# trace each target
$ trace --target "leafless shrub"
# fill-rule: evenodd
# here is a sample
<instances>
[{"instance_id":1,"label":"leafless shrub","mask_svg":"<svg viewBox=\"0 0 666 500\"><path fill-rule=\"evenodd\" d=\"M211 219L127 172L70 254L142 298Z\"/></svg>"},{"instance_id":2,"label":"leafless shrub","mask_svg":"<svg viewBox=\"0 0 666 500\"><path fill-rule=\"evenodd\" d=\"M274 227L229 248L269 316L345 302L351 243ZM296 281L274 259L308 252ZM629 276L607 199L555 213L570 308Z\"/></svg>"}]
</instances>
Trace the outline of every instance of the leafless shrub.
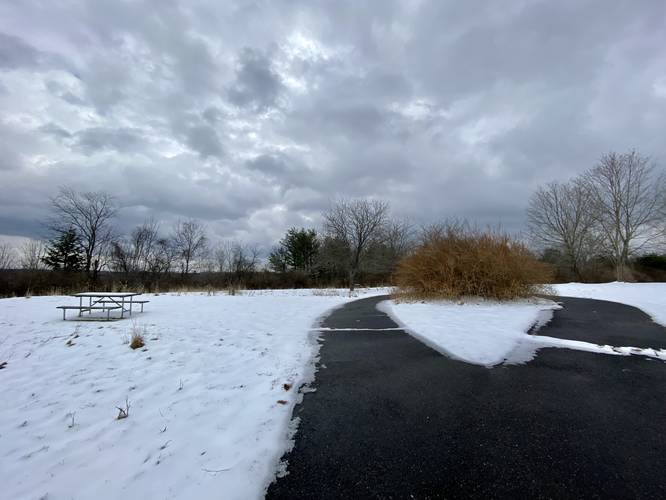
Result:
<instances>
[{"instance_id":1,"label":"leafless shrub","mask_svg":"<svg viewBox=\"0 0 666 500\"><path fill-rule=\"evenodd\" d=\"M413 253L401 261L395 274L395 281L399 289L397 295L405 298L450 299L472 296L503 300L527 297L544 290L543 285L553 279L550 268L536 259L526 246L505 234L493 231L472 230L459 222L447 225L435 226L425 231L422 243Z\"/></svg>"}]
</instances>

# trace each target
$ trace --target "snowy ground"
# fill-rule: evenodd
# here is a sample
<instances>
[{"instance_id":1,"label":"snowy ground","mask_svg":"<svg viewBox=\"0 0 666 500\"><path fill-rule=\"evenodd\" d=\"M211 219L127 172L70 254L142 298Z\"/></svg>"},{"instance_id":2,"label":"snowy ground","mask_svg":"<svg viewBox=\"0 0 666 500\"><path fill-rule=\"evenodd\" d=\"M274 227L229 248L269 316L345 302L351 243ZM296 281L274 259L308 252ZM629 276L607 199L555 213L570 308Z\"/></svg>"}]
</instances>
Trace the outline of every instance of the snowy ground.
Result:
<instances>
[{"instance_id":1,"label":"snowy ground","mask_svg":"<svg viewBox=\"0 0 666 500\"><path fill-rule=\"evenodd\" d=\"M391 315L415 337L446 355L466 362L490 367L499 364L523 363L533 359L539 349L549 347L572 349L611 355L639 355L666 360L666 350L642 349L630 346L612 346L527 334L532 326L547 324L558 305L550 301L537 300L500 303L488 301L468 300L461 302L401 302L387 301L380 304L380 308ZM637 284L623 283L592 284L572 284L554 285L557 294L564 296L581 297L620 302L640 308L653 317L656 321L666 325L666 283Z\"/></svg>"},{"instance_id":2,"label":"snowy ground","mask_svg":"<svg viewBox=\"0 0 666 500\"><path fill-rule=\"evenodd\" d=\"M618 302L637 307L652 317L654 321L666 326L666 283L635 283L613 282L614 283L592 284L572 283L552 285L557 294L563 296L588 298Z\"/></svg>"},{"instance_id":3,"label":"snowy ground","mask_svg":"<svg viewBox=\"0 0 666 500\"><path fill-rule=\"evenodd\" d=\"M128 319L115 322L64 322L55 306L76 302L67 296L0 299L0 364L7 363L0 371L0 498L109 498L211 498L244 499L260 498L274 475L280 457L288 445L288 428L299 385L313 377L313 363L318 347L311 327L324 312L350 300L343 291L300 291L250 292L240 296L194 294L147 296L146 313L135 315L135 326L145 332L146 349L133 351L126 344L134 323ZM127 400L130 406L128 419L115 419ZM359 296L383 293L387 290L363 290Z\"/></svg>"}]
</instances>

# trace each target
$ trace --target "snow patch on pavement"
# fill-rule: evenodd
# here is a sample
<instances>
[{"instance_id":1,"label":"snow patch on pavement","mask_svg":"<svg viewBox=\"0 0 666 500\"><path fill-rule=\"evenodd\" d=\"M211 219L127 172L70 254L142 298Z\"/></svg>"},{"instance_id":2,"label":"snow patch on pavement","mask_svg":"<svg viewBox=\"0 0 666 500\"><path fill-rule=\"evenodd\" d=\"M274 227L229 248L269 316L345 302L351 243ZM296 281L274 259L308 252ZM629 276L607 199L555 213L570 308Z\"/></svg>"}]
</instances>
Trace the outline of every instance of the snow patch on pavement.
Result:
<instances>
[{"instance_id":1,"label":"snow patch on pavement","mask_svg":"<svg viewBox=\"0 0 666 500\"><path fill-rule=\"evenodd\" d=\"M448 301L432 302L405 302L385 301L379 304L378 308L390 315L413 336L444 355L470 363L490 367L500 364L521 364L531 361L541 348L563 348L610 355L639 355L666 361L666 350L660 349L599 345L592 343L537 335L538 330L552 319L554 311L561 308L555 301L536 300L532 301L502 302L478 301L456 303Z\"/></svg>"},{"instance_id":2,"label":"snow patch on pavement","mask_svg":"<svg viewBox=\"0 0 666 500\"><path fill-rule=\"evenodd\" d=\"M552 310L562 307L549 300L536 299L531 301L499 302L476 300L478 301L452 302L448 301L434 302L405 302L385 301L379 304L378 308L392 316L395 321L405 326L409 333L436 350L448 356L467 362L490 367L504 362L527 336L526 334L536 323L549 321Z\"/></svg>"},{"instance_id":3,"label":"snow patch on pavement","mask_svg":"<svg viewBox=\"0 0 666 500\"><path fill-rule=\"evenodd\" d=\"M563 296L596 299L622 303L639 308L652 317L654 321L666 326L666 283L637 283L613 282L611 283L592 284L574 283L558 284L552 285L557 294Z\"/></svg>"},{"instance_id":4,"label":"snow patch on pavement","mask_svg":"<svg viewBox=\"0 0 666 500\"><path fill-rule=\"evenodd\" d=\"M294 405L302 398L298 387L313 380L319 345L312 327L328 311L358 297L387 293L386 289L362 290L353 297L343 290L303 290L246 292L236 296L199 294L147 295L146 312L118 322L64 322L55 306L74 302L70 296L0 299L0 363L7 363L0 371L0 480L2 498L206 498L249 499L262 497L294 435L296 423L291 418ZM144 333L146 349L131 350L126 343L134 321ZM130 406L128 419L115 419L127 400Z\"/></svg>"}]
</instances>

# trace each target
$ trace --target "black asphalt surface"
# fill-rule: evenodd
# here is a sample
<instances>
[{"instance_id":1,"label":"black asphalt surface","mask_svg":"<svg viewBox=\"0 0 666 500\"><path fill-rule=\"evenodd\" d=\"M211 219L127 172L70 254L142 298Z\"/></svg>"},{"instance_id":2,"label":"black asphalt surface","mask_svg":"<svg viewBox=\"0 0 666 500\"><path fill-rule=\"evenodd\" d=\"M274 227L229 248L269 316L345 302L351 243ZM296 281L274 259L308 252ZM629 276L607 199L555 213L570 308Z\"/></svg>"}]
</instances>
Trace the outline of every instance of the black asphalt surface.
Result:
<instances>
[{"instance_id":1,"label":"black asphalt surface","mask_svg":"<svg viewBox=\"0 0 666 500\"><path fill-rule=\"evenodd\" d=\"M314 386L317 392L307 393L293 414L301 419L293 450L287 456L289 473L269 486L268 499L445 498L666 498L666 363L637 356L614 356L557 348L541 349L535 359L524 365L501 365L490 369L453 360L436 352L400 330L375 330L398 327L389 317L374 308L383 298L370 298L354 302L334 312L321 326L332 328L357 328L353 331L325 331L322 336L321 358ZM622 346L665 347L666 331L637 309L619 304L557 297L565 307L537 334Z\"/></svg>"}]
</instances>

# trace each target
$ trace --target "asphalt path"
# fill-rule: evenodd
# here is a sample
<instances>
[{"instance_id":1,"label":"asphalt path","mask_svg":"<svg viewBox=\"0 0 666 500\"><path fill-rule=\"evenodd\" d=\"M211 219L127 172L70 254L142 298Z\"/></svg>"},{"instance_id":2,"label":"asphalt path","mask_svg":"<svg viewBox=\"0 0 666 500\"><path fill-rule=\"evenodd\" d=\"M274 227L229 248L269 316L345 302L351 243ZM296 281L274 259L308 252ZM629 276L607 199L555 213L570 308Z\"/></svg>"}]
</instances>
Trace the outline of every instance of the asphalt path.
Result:
<instances>
[{"instance_id":1,"label":"asphalt path","mask_svg":"<svg viewBox=\"0 0 666 500\"><path fill-rule=\"evenodd\" d=\"M300 420L293 450L285 456L289 472L270 486L266 497L271 499L378 498L666 498L666 363L638 356L614 356L557 348L540 349L535 359L524 365L501 365L490 369L458 361L439 354L403 331L390 318L375 307L386 296L355 301L333 312L323 323L319 368L313 388L293 412ZM666 331L637 309L620 304L583 299L557 298L564 306L538 334L618 346L665 347Z\"/></svg>"}]
</instances>

